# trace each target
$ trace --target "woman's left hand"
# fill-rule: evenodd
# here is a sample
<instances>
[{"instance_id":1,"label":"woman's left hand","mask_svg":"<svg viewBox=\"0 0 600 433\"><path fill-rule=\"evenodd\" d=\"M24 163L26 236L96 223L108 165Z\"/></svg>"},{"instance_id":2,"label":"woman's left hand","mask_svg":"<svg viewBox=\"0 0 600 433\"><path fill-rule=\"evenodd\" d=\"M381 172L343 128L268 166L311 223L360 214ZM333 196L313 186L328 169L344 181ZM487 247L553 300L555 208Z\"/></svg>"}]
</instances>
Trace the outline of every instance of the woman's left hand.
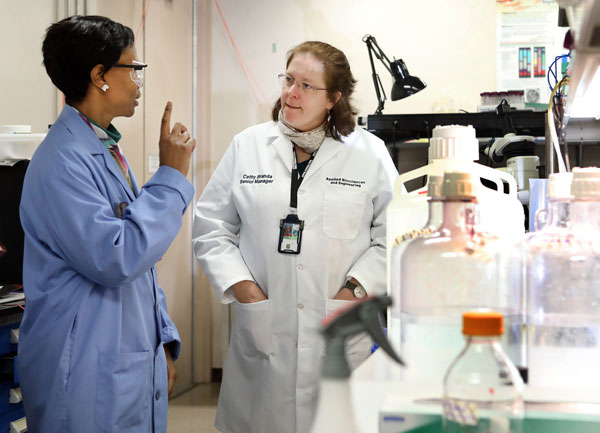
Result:
<instances>
[{"instance_id":1,"label":"woman's left hand","mask_svg":"<svg viewBox=\"0 0 600 433\"><path fill-rule=\"evenodd\" d=\"M173 385L176 379L176 369L172 358L171 353L167 346L162 346L164 347L167 363L168 390L168 397L170 397L173 389Z\"/></svg>"}]
</instances>

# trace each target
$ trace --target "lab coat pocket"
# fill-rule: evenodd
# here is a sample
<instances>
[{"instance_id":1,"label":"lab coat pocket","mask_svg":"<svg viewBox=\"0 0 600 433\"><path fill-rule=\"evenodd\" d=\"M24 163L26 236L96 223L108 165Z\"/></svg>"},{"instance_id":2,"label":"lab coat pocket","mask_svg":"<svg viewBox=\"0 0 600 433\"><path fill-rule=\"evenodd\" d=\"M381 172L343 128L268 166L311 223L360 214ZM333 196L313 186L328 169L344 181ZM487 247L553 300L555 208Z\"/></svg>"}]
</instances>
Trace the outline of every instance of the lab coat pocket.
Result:
<instances>
[{"instance_id":1,"label":"lab coat pocket","mask_svg":"<svg viewBox=\"0 0 600 433\"><path fill-rule=\"evenodd\" d=\"M151 364L153 354L149 351L144 352L124 353L99 353L98 373L96 387L96 404L95 413L97 425L106 433L121 432L133 428L137 431L148 431L151 418L149 403L152 397L150 392Z\"/></svg>"},{"instance_id":2,"label":"lab coat pocket","mask_svg":"<svg viewBox=\"0 0 600 433\"><path fill-rule=\"evenodd\" d=\"M271 348L271 301L269 299L253 303L246 303L234 302L234 330L233 335L242 355L251 358L259 357L268 358Z\"/></svg>"},{"instance_id":3,"label":"lab coat pocket","mask_svg":"<svg viewBox=\"0 0 600 433\"><path fill-rule=\"evenodd\" d=\"M336 239L354 239L358 234L365 206L366 193L359 191L347 191L336 189L333 189L324 191L323 224L323 231L328 237Z\"/></svg>"},{"instance_id":4,"label":"lab coat pocket","mask_svg":"<svg viewBox=\"0 0 600 433\"><path fill-rule=\"evenodd\" d=\"M373 345L373 339L366 333L362 333L352 337L346 341L345 348L346 358L352 371L365 360L367 359L371 352L371 349ZM341 308L347 307L355 302L353 301L330 299L326 299L326 314L328 315Z\"/></svg>"}]
</instances>

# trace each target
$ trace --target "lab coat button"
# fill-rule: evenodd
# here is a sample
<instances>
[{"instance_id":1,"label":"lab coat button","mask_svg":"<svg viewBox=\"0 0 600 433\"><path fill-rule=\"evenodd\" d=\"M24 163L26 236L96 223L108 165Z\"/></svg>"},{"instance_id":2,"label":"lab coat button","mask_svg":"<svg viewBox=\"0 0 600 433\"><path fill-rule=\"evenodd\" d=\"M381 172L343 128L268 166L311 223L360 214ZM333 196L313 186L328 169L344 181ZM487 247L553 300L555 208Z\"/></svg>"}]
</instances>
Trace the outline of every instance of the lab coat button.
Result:
<instances>
[{"instance_id":1,"label":"lab coat button","mask_svg":"<svg viewBox=\"0 0 600 433\"><path fill-rule=\"evenodd\" d=\"M299 303L298 306L299 309L303 309L304 307L305 306L301 303Z\"/></svg>"},{"instance_id":2,"label":"lab coat button","mask_svg":"<svg viewBox=\"0 0 600 433\"><path fill-rule=\"evenodd\" d=\"M155 395L155 399L158 400L160 399L160 391L157 391Z\"/></svg>"},{"instance_id":3,"label":"lab coat button","mask_svg":"<svg viewBox=\"0 0 600 433\"><path fill-rule=\"evenodd\" d=\"M303 266L304 265L301 264L297 265L297 270L301 271L302 269L303 271Z\"/></svg>"}]
</instances>

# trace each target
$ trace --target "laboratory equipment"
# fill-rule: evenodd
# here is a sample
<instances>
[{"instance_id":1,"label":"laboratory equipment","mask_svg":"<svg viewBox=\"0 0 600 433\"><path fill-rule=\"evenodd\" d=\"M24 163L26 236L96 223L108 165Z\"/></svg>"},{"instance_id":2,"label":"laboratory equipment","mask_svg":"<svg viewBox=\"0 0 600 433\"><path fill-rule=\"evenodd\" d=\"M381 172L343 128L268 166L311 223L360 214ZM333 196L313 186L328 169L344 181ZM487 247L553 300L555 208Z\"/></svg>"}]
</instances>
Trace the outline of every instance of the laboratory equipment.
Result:
<instances>
[{"instance_id":1,"label":"laboratory equipment","mask_svg":"<svg viewBox=\"0 0 600 433\"><path fill-rule=\"evenodd\" d=\"M376 40L373 36L367 34L362 39L367 46L372 73L373 80L378 101L378 106L375 112L376 115L381 114L386 99L386 95L374 65L373 54L379 59L394 79L391 95L392 102L394 101L405 98L420 91L427 86L420 78L410 75L405 63L402 59L395 59L391 62L379 46Z\"/></svg>"},{"instance_id":2,"label":"laboratory equipment","mask_svg":"<svg viewBox=\"0 0 600 433\"><path fill-rule=\"evenodd\" d=\"M479 432L502 433L523 433L522 426L524 411L523 396L523 383L517 370L503 350L499 340L504 331L502 314L491 311L471 311L463 313L463 331L466 341L466 345L449 367L444 379L443 426L443 433L464 433Z\"/></svg>"},{"instance_id":3,"label":"laboratory equipment","mask_svg":"<svg viewBox=\"0 0 600 433\"><path fill-rule=\"evenodd\" d=\"M368 333L381 348L393 359L399 364L403 364L402 360L397 356L387 340L380 324L380 315L384 313L393 300L388 296L364 298L345 309L341 309L333 313L324 320L322 333L326 339L325 354L322 365L322 377L318 405L314 421L310 433L329 433L333 432L358 433L358 429L354 420L350 384L349 380L351 373L345 353L346 342L351 337L364 332Z\"/></svg>"},{"instance_id":4,"label":"laboratory equipment","mask_svg":"<svg viewBox=\"0 0 600 433\"><path fill-rule=\"evenodd\" d=\"M466 172L446 172L442 188L442 221L438 229L432 233L412 240L404 249L400 260L401 326L401 354L407 362L407 367L403 372L403 379L412 383L440 383L451 360L463 345L460 335L461 315L466 309L491 308L504 314L508 330L502 340L507 352L514 362L522 365L522 334L520 258L512 253L511 244L488 232L480 224L478 194L479 185L474 175Z\"/></svg>"},{"instance_id":5,"label":"laboratory equipment","mask_svg":"<svg viewBox=\"0 0 600 433\"><path fill-rule=\"evenodd\" d=\"M600 289L600 183L600 168L574 168L571 186L571 197L568 201L557 200L551 208L550 225L537 236L532 236L525 244L525 282L527 293L527 339L529 371L529 383L535 387L562 391L575 389L596 392L600 389Z\"/></svg>"}]
</instances>

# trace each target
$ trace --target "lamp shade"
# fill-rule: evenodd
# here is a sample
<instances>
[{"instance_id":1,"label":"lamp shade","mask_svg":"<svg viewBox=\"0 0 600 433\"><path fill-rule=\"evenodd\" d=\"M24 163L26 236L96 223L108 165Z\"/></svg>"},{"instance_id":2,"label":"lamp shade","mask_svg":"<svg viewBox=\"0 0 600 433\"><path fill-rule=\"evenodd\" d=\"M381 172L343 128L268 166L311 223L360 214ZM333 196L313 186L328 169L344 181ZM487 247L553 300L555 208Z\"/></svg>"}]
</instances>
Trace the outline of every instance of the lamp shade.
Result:
<instances>
[{"instance_id":1,"label":"lamp shade","mask_svg":"<svg viewBox=\"0 0 600 433\"><path fill-rule=\"evenodd\" d=\"M404 62L400 59L390 63L392 76L394 77L394 83L392 88L391 97L392 101L402 99L418 92L426 87L426 85L420 78L410 75Z\"/></svg>"}]
</instances>

